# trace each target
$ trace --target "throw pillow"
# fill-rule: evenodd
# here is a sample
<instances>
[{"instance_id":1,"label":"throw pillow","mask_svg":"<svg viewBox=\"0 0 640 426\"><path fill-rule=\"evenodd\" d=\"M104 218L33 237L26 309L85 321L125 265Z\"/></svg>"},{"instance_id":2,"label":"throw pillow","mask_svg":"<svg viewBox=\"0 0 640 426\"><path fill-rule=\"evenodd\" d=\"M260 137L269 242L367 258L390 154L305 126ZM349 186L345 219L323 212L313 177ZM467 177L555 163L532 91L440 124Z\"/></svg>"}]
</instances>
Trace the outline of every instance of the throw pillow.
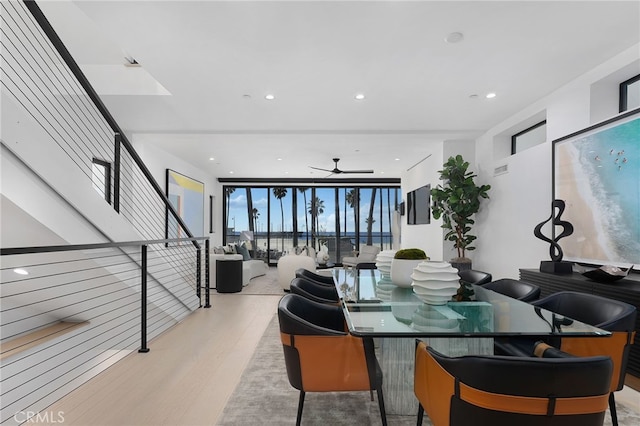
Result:
<instances>
[{"instance_id":1,"label":"throw pillow","mask_svg":"<svg viewBox=\"0 0 640 426\"><path fill-rule=\"evenodd\" d=\"M251 259L250 253L249 252L244 243L236 247L239 255L240 253L243 257L243 261L246 261Z\"/></svg>"},{"instance_id":2,"label":"throw pillow","mask_svg":"<svg viewBox=\"0 0 640 426\"><path fill-rule=\"evenodd\" d=\"M224 248L221 246L215 246L213 250L214 254L225 254Z\"/></svg>"}]
</instances>

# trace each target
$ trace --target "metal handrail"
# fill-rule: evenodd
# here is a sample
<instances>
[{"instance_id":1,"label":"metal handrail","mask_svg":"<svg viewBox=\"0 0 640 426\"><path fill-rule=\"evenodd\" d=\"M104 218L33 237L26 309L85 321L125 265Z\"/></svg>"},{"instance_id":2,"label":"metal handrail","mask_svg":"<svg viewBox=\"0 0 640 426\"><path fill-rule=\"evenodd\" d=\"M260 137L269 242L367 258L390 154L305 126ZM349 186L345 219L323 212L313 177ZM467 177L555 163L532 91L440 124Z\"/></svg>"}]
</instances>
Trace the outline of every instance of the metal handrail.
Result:
<instances>
[{"instance_id":1,"label":"metal handrail","mask_svg":"<svg viewBox=\"0 0 640 426\"><path fill-rule=\"evenodd\" d=\"M141 344L138 352L145 353L150 351L147 345L147 277L148 273L147 268L147 249L149 245L158 244L180 243L188 241L205 240L205 265L207 272L209 269L209 237L193 237L189 238L182 238L151 240L146 240L119 242L83 244L22 247L0 248L0 256L60 252L111 248L132 247L141 246L141 263L140 267L141 273ZM196 260L197 264L197 293L199 298L201 289L200 263L201 251L198 247ZM209 273L205 274L205 308L210 308L210 288Z\"/></svg>"}]
</instances>

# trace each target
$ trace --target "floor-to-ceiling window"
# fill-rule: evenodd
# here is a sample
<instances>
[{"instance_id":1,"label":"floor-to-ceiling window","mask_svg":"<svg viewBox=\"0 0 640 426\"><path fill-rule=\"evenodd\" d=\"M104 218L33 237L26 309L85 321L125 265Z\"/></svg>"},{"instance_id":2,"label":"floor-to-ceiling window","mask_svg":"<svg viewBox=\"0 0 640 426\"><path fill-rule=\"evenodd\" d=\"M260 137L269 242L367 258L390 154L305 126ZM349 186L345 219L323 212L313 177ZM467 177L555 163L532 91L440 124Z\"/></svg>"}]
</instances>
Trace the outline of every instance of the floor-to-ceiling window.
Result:
<instances>
[{"instance_id":1,"label":"floor-to-ceiling window","mask_svg":"<svg viewBox=\"0 0 640 426\"><path fill-rule=\"evenodd\" d=\"M224 206L225 244L241 241L251 237L252 256L275 264L281 256L294 251L296 247L310 246L317 251L323 245L327 246L331 263L340 263L341 257L350 255L362 245L369 244L378 246L383 250L392 248L391 221L393 211L397 209L400 196L400 187L391 185L383 186L296 186L288 184L280 186L224 186L225 201Z\"/></svg>"},{"instance_id":2,"label":"floor-to-ceiling window","mask_svg":"<svg viewBox=\"0 0 640 426\"><path fill-rule=\"evenodd\" d=\"M281 256L292 251L297 244L294 244L293 211L293 187L273 187L269 188L269 194L270 198L268 235L270 252L270 262L276 261Z\"/></svg>"}]
</instances>

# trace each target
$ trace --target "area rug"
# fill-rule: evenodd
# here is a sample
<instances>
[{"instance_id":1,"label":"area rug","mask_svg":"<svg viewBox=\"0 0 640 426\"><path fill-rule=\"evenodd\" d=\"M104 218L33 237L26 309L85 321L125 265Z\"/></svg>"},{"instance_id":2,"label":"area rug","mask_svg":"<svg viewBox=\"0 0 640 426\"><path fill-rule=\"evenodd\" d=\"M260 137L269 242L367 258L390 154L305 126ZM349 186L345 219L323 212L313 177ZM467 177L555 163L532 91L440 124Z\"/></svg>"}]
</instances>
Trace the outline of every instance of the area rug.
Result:
<instances>
[{"instance_id":1,"label":"area rug","mask_svg":"<svg viewBox=\"0 0 640 426\"><path fill-rule=\"evenodd\" d=\"M268 425L295 425L299 393L288 383L276 315L264 333L251 360L223 411L217 425L232 425L263 424ZM380 425L381 422L377 400L371 401L369 392L341 392L337 393L310 393L306 395L302 421L302 425ZM620 426L635 426L640 424L640 415L618 403L618 420ZM416 416L387 415L389 426L416 425ZM607 411L604 425L611 426L610 416ZM426 415L423 425L431 425Z\"/></svg>"},{"instance_id":2,"label":"area rug","mask_svg":"<svg viewBox=\"0 0 640 426\"><path fill-rule=\"evenodd\" d=\"M265 275L256 277L250 280L248 285L243 287L242 291L236 294L243 295L279 295L281 296L285 294L278 281L277 267L270 267Z\"/></svg>"}]
</instances>

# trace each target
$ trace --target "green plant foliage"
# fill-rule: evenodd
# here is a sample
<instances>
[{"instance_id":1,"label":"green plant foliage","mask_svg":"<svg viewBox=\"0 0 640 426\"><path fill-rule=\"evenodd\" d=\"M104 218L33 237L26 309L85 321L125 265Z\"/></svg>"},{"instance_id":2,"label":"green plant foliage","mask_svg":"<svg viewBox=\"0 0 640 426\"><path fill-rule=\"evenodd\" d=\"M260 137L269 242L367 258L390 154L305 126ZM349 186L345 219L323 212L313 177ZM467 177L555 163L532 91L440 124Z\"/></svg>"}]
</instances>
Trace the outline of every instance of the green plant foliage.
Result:
<instances>
[{"instance_id":1,"label":"green plant foliage","mask_svg":"<svg viewBox=\"0 0 640 426\"><path fill-rule=\"evenodd\" d=\"M429 258L424 251L418 248L411 248L407 249L401 249L396 252L394 256L395 259L407 259L411 260L422 259L429 259Z\"/></svg>"},{"instance_id":2,"label":"green plant foliage","mask_svg":"<svg viewBox=\"0 0 640 426\"><path fill-rule=\"evenodd\" d=\"M470 234L471 226L475 223L472 216L479 211L481 198L489 198L488 192L492 187L489 185L476 186L474 179L477 175L467 170L469 165L460 154L448 159L443 165L443 169L438 172L443 183L431 190L432 204L432 214L434 218L443 220L442 228L449 230L444 236L445 240L454 242L454 247L458 250L458 258L465 258L465 250L473 250L476 248L471 245L477 237Z\"/></svg>"}]
</instances>

